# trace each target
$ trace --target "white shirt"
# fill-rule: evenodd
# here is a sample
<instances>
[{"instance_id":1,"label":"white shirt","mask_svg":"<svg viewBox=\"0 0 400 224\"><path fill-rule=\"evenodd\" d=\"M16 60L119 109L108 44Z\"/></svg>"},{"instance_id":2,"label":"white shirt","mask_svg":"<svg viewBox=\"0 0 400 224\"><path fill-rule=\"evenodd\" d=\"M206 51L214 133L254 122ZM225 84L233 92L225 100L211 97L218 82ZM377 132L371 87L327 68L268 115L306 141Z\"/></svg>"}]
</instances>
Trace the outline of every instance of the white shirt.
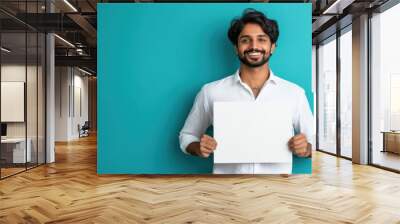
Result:
<instances>
[{"instance_id":1,"label":"white shirt","mask_svg":"<svg viewBox=\"0 0 400 224\"><path fill-rule=\"evenodd\" d=\"M256 99L250 87L242 81L239 75L239 69L234 74L223 79L212 82L204 85L196 97L192 108L180 133L179 139L181 148L184 153L189 154L186 150L187 146L193 142L199 142L201 137L209 126L213 123L213 108L214 102L227 101L245 101L264 102L273 99L278 98L292 106L292 121L294 130L296 134L301 133L305 134L309 143L313 145L313 117L304 90L295 84L275 76L271 70L269 79L264 84ZM292 162L288 163L250 163L228 164L214 164L213 171L214 174L290 174L292 170Z\"/></svg>"}]
</instances>

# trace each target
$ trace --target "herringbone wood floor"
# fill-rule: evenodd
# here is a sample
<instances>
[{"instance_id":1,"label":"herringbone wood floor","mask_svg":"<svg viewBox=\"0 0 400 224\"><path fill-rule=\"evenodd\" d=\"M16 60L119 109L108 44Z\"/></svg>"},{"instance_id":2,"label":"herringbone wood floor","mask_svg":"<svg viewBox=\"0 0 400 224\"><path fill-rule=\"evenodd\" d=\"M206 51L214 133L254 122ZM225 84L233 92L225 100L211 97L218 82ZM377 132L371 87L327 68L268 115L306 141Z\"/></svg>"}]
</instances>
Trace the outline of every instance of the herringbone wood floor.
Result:
<instances>
[{"instance_id":1,"label":"herringbone wood floor","mask_svg":"<svg viewBox=\"0 0 400 224\"><path fill-rule=\"evenodd\" d=\"M99 176L96 173L96 137L90 137L83 140L56 145L56 163L40 167L4 180L0 181L0 223L180 223L374 223L400 223L400 175L368 166L353 165L351 162L318 152L313 154L313 174L286 177L276 176L252 176L248 175L232 176L136 176L125 175Z\"/></svg>"}]
</instances>

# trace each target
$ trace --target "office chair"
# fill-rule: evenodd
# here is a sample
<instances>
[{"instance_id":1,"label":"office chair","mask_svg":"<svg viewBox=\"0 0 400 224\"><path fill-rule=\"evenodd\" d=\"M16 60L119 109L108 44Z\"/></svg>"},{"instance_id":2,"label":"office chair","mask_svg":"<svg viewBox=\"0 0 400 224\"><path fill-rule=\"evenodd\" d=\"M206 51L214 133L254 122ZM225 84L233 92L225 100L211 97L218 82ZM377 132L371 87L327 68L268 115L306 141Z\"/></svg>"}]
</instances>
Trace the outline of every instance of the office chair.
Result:
<instances>
[{"instance_id":1,"label":"office chair","mask_svg":"<svg viewBox=\"0 0 400 224\"><path fill-rule=\"evenodd\" d=\"M86 137L90 134L88 133L90 128L89 121L85 121L84 125L80 127L80 125L78 124L79 138L82 137Z\"/></svg>"}]
</instances>

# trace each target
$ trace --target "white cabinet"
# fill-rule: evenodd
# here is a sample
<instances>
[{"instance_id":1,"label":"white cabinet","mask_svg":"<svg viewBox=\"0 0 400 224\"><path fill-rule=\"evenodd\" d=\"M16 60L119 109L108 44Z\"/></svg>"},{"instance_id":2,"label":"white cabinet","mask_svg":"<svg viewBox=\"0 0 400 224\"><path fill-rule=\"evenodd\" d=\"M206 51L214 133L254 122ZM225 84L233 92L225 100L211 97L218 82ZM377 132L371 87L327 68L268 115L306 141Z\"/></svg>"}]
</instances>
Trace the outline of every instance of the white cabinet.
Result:
<instances>
[{"instance_id":1,"label":"white cabinet","mask_svg":"<svg viewBox=\"0 0 400 224\"><path fill-rule=\"evenodd\" d=\"M25 151L25 138L8 138L6 139L2 139L1 141L2 147L11 147L12 149L12 163L20 163L31 162L32 160L32 155L31 150L32 146L32 142L30 138L27 139L27 146ZM27 159L27 161L24 160Z\"/></svg>"}]
</instances>

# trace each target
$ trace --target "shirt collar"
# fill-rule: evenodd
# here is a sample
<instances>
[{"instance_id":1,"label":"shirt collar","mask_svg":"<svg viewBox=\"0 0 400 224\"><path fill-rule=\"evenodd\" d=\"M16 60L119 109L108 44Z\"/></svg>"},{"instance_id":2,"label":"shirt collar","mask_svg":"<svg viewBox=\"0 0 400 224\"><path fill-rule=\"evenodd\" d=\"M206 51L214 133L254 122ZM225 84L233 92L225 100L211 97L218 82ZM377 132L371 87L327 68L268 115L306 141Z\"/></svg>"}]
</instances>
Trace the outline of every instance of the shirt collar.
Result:
<instances>
[{"instance_id":1,"label":"shirt collar","mask_svg":"<svg viewBox=\"0 0 400 224\"><path fill-rule=\"evenodd\" d=\"M278 77L273 73L271 69L268 71L270 71L270 75L268 79L264 84L264 86L268 83L270 82L276 85L277 84L279 83L279 77ZM240 69L239 69L235 72L234 77L235 82L244 83L241 79L240 74L239 76Z\"/></svg>"}]
</instances>

